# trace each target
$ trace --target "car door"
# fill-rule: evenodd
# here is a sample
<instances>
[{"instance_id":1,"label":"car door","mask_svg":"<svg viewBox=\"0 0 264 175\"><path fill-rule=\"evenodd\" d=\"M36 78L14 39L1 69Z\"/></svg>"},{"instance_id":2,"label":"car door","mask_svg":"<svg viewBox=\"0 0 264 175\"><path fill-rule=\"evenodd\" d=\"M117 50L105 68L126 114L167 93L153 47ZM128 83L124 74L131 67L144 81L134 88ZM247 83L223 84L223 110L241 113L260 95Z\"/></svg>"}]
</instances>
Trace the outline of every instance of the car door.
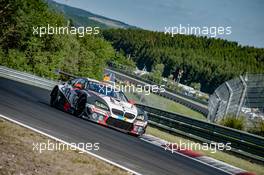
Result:
<instances>
[{"instance_id":1,"label":"car door","mask_svg":"<svg viewBox=\"0 0 264 175\"><path fill-rule=\"evenodd\" d=\"M70 103L73 107L75 107L77 103L79 98L83 93L84 90L87 85L87 80L83 78L78 79L72 86L71 85L69 96L68 98Z\"/></svg>"},{"instance_id":2,"label":"car door","mask_svg":"<svg viewBox=\"0 0 264 175\"><path fill-rule=\"evenodd\" d=\"M72 99L74 99L76 95L74 90L74 86L79 80L79 78L75 78L75 79L70 80L62 86L61 91L64 95L68 102L69 102L72 108L73 104L72 102L75 101Z\"/></svg>"}]
</instances>

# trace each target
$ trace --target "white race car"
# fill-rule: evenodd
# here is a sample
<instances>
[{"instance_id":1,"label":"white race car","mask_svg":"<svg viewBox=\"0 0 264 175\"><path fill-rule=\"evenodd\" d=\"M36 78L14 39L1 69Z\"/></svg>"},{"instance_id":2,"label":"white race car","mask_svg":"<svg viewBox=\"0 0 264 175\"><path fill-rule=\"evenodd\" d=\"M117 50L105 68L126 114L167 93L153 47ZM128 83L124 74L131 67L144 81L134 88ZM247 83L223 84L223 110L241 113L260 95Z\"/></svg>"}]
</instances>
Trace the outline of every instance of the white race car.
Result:
<instances>
[{"instance_id":1,"label":"white race car","mask_svg":"<svg viewBox=\"0 0 264 175\"><path fill-rule=\"evenodd\" d=\"M73 114L79 117L93 121L103 125L109 126L130 133L134 135L139 136L145 133L148 122L148 118L145 112L135 106L135 105L132 101L128 100L124 93L116 89L112 85L92 79L86 78L75 78L67 82L62 85L56 85L53 89L50 95L50 105L56 107Z\"/></svg>"}]
</instances>

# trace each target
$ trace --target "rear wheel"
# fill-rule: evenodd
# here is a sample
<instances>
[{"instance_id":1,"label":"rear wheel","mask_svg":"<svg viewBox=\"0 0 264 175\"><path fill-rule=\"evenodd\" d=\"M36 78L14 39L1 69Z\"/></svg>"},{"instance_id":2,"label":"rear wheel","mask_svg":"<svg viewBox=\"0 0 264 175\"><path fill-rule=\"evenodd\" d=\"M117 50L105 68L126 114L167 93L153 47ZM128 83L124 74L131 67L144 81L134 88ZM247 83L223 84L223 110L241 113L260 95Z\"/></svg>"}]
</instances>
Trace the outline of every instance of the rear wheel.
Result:
<instances>
[{"instance_id":1,"label":"rear wheel","mask_svg":"<svg viewBox=\"0 0 264 175\"><path fill-rule=\"evenodd\" d=\"M85 113L85 110L86 100L85 96L83 96L79 98L77 104L76 103L76 108L74 112L74 115L78 117L82 117Z\"/></svg>"},{"instance_id":2,"label":"rear wheel","mask_svg":"<svg viewBox=\"0 0 264 175\"><path fill-rule=\"evenodd\" d=\"M50 95L50 106L55 107L57 105L58 101L57 98L58 100L58 95L59 91L57 87L55 87L52 91Z\"/></svg>"}]
</instances>

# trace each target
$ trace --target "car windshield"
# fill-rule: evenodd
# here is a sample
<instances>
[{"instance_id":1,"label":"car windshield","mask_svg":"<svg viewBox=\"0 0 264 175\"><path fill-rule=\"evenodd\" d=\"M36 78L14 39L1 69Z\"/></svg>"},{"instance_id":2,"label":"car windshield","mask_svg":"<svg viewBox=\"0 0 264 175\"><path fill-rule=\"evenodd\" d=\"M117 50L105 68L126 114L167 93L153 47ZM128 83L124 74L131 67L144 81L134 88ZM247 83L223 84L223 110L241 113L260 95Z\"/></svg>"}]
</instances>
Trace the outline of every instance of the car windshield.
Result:
<instances>
[{"instance_id":1,"label":"car windshield","mask_svg":"<svg viewBox=\"0 0 264 175\"><path fill-rule=\"evenodd\" d=\"M120 100L126 102L128 101L126 97L123 92L119 91L115 91L113 87L112 86L108 86L95 82L89 82L89 86L88 89L104 95L115 98L115 99Z\"/></svg>"}]
</instances>

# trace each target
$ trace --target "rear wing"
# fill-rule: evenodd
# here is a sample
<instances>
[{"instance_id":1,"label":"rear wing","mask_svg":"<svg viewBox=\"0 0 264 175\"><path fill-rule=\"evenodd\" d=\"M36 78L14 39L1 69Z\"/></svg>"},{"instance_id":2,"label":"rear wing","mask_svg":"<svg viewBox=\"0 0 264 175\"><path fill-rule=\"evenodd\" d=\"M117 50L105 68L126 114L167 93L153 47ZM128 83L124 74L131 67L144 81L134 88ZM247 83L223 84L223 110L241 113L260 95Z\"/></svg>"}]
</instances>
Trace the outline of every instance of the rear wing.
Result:
<instances>
[{"instance_id":1,"label":"rear wing","mask_svg":"<svg viewBox=\"0 0 264 175\"><path fill-rule=\"evenodd\" d=\"M69 78L78 78L78 76L73 75L69 73L62 71L58 69L56 69L55 72L57 74L63 75Z\"/></svg>"},{"instance_id":2,"label":"rear wing","mask_svg":"<svg viewBox=\"0 0 264 175\"><path fill-rule=\"evenodd\" d=\"M55 73L59 75L63 75L63 76L68 78L68 79L83 78L85 77L76 76L66 72L59 70L61 69L57 69L56 68ZM87 78L88 80L93 82L100 83L107 83L111 85L113 85L114 82L108 81L103 82L105 81L99 81L95 79L89 78Z\"/></svg>"}]
</instances>

